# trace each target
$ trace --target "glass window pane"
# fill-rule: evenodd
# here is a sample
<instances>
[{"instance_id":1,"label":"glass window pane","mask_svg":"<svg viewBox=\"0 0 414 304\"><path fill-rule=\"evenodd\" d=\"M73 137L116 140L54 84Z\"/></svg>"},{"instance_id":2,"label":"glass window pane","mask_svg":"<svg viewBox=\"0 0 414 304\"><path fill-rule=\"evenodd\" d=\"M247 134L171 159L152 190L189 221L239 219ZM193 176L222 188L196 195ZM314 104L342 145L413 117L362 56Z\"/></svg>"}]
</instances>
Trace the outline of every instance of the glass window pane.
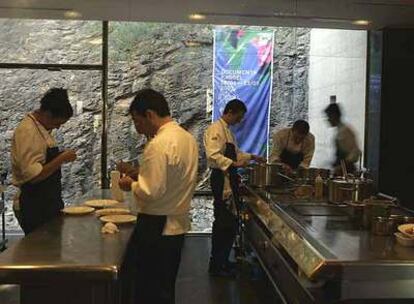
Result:
<instances>
[{"instance_id":1,"label":"glass window pane","mask_svg":"<svg viewBox=\"0 0 414 304\"><path fill-rule=\"evenodd\" d=\"M0 63L36 63L43 64L47 63L60 64L101 64L102 29L102 22L98 21L79 21L57 20L33 20L11 19L0 19Z\"/></svg>"},{"instance_id":2,"label":"glass window pane","mask_svg":"<svg viewBox=\"0 0 414 304\"><path fill-rule=\"evenodd\" d=\"M110 63L109 74L109 122L108 157L113 162L119 159L129 159L137 157L141 154L145 139L136 135L128 114L128 107L133 93L142 88L151 87L164 93L170 104L173 117L196 137L200 146L199 173L199 190L209 190L209 182L202 139L204 130L211 121L213 63L213 32L216 27L211 25L121 22L111 22L109 38ZM260 27L239 26L243 29L274 31L274 46L272 96L270 111L270 140L278 130L292 125L295 120L302 119L310 120L311 130L316 136L316 149L313 166L329 167L330 163L326 161L333 155L333 151L320 149L324 146L332 147L331 130L327 127L323 112L330 95L336 95L346 110L353 109L347 115L358 130L361 146L363 142L363 127L365 103L365 40L366 32L302 28L274 27ZM207 221L211 219L211 204L197 198L193 200L194 208L192 212L193 229L200 231L208 229Z\"/></svg>"},{"instance_id":3,"label":"glass window pane","mask_svg":"<svg viewBox=\"0 0 414 304\"><path fill-rule=\"evenodd\" d=\"M10 164L10 145L14 130L23 117L28 113L38 108L40 97L51 87L61 87L69 89L69 97L74 110L74 116L54 134L61 149L66 149L70 148L76 150L78 159L74 162L63 166L63 196L65 203L71 203L84 193L99 186L100 174L101 126L101 71L71 71L53 72L42 70L27 70L23 69L15 70L0 69L0 156L0 171L9 170L8 182L9 186L11 181ZM6 193L8 230L15 230L19 228L11 210L11 202L16 191L15 187L9 187Z\"/></svg>"},{"instance_id":4,"label":"glass window pane","mask_svg":"<svg viewBox=\"0 0 414 304\"><path fill-rule=\"evenodd\" d=\"M213 60L212 44L213 40L213 27L208 25L153 23L123 22L110 22L109 39L109 77L108 146L108 157L113 165L116 160L122 159L127 160L139 157L142 153L145 137L137 135L128 112L128 108L131 101L130 93L146 87L151 87L164 93L170 105L172 115L179 123L196 137L201 147L203 133L206 127L211 120L209 115L206 111L206 107L211 95ZM192 227L194 231L210 231L212 222L212 206L211 199L195 198L192 203L193 207L192 216ZM203 180L206 167L204 148L200 148L199 180Z\"/></svg>"}]
</instances>

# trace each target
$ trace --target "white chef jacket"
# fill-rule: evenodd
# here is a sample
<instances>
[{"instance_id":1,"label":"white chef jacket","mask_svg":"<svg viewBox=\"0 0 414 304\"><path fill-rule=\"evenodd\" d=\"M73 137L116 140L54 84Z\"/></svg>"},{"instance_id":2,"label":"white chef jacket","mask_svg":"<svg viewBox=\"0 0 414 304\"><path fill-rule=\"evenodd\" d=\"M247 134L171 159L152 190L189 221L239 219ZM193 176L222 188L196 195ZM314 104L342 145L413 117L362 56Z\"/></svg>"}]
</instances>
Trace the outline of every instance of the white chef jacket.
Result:
<instances>
[{"instance_id":1,"label":"white chef jacket","mask_svg":"<svg viewBox=\"0 0 414 304\"><path fill-rule=\"evenodd\" d=\"M12 184L18 187L33 179L40 174L46 161L46 152L47 148L56 146L56 142L51 133L44 128L36 119L33 114L28 114L19 124L15 130L12 139L11 152L12 174ZM13 209L20 210L19 201L20 190L18 191L13 200Z\"/></svg>"},{"instance_id":2,"label":"white chef jacket","mask_svg":"<svg viewBox=\"0 0 414 304\"><path fill-rule=\"evenodd\" d=\"M161 127L154 138L149 141L144 150L137 182L132 183L132 189L138 208L138 212L153 215L164 215L168 217L163 231L163 235L178 235L187 232L190 228L189 211L197 180L198 160L198 146L194 137L175 122L169 122Z\"/></svg>"},{"instance_id":3,"label":"white chef jacket","mask_svg":"<svg viewBox=\"0 0 414 304\"><path fill-rule=\"evenodd\" d=\"M205 131L203 140L206 152L207 161L209 168L216 168L225 171L228 169L233 162L231 159L224 156L225 149L226 147L226 143L231 143L235 145L237 156L237 160L245 160L247 161L251 159L251 154L240 151L237 144L235 137L229 128L227 123L221 118L210 125ZM225 178L223 194L223 199L227 199L231 195L231 190L229 180L227 175L225 173Z\"/></svg>"},{"instance_id":4,"label":"white chef jacket","mask_svg":"<svg viewBox=\"0 0 414 304\"><path fill-rule=\"evenodd\" d=\"M47 148L56 146L56 142L52 135L38 122L32 114L28 114L19 124L15 130L12 140L11 152L12 174L12 180L14 185L18 187L34 178L40 174L46 161L46 152Z\"/></svg>"},{"instance_id":5,"label":"white chef jacket","mask_svg":"<svg viewBox=\"0 0 414 304\"><path fill-rule=\"evenodd\" d=\"M361 155L361 151L358 144L355 132L346 124L340 123L337 128L336 141L339 147L342 151L346 152L346 161L350 163L354 163L358 161Z\"/></svg>"},{"instance_id":6,"label":"white chef jacket","mask_svg":"<svg viewBox=\"0 0 414 304\"><path fill-rule=\"evenodd\" d=\"M309 168L311 162L314 154L315 148L315 139L314 135L309 132L304 139L302 143L296 144L293 139L292 128L284 128L274 133L273 138L273 146L271 154L269 161L272 163L280 161L280 156L283 150L286 149L291 152L296 153L302 152L304 154L304 158L299 166L306 168Z\"/></svg>"}]
</instances>

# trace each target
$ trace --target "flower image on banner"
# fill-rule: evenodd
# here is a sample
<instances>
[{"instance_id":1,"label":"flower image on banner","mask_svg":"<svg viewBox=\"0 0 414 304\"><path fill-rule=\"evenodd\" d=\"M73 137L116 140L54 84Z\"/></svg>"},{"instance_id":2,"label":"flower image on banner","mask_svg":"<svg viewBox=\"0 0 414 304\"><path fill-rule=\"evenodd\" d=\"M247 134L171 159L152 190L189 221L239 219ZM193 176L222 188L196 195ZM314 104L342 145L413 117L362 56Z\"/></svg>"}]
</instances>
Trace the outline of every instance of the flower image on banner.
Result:
<instances>
[{"instance_id":1,"label":"flower image on banner","mask_svg":"<svg viewBox=\"0 0 414 304\"><path fill-rule=\"evenodd\" d=\"M271 98L273 51L273 31L248 30L229 28L217 28L214 34L214 72L213 121L220 118L228 101L237 98L245 103L248 110L242 122L232 128L239 146L242 151L266 156L269 133L269 110Z\"/></svg>"}]
</instances>

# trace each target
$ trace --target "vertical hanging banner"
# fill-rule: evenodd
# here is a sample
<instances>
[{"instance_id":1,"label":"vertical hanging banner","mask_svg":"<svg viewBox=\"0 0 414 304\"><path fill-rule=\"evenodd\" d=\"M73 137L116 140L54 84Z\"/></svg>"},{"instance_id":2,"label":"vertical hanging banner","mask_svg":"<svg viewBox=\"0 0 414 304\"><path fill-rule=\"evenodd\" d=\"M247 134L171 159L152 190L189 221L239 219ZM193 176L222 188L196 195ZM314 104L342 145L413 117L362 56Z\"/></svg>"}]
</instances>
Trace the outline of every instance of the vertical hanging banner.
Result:
<instances>
[{"instance_id":1,"label":"vertical hanging banner","mask_svg":"<svg viewBox=\"0 0 414 304\"><path fill-rule=\"evenodd\" d=\"M245 103L248 110L242 122L232 128L240 148L243 151L259 155L266 156L269 134L269 113L272 85L273 39L273 31L248 30L229 28L219 28L214 31L214 41L213 112L213 121L220 118L228 101L237 98Z\"/></svg>"}]
</instances>

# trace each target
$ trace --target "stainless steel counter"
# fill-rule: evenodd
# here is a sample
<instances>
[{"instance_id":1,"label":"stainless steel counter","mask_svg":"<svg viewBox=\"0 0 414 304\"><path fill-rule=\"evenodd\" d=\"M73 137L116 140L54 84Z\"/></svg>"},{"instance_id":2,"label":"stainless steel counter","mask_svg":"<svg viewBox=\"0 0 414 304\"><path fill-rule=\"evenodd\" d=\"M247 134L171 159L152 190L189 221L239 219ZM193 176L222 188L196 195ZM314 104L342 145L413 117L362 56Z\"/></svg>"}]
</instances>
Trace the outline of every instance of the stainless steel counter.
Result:
<instances>
[{"instance_id":1,"label":"stainless steel counter","mask_svg":"<svg viewBox=\"0 0 414 304\"><path fill-rule=\"evenodd\" d=\"M78 215L74 216L62 215L41 227L26 237L20 240L0 255L0 284L19 284L23 286L22 291L27 294L21 298L31 303L38 303L33 300L33 289L38 295L40 286L49 288L42 302L47 303L55 288L58 297L65 293L64 289L72 290L71 294L75 295L79 289L89 286L84 292L92 294L93 290L92 285L100 286L97 291L100 295L84 300L79 299L78 303L94 303L102 299L103 294L108 294L108 290L114 293L113 286L118 285L122 275L122 268L125 264L130 239L134 228L134 224L120 225L120 232L116 234L101 234L102 222L92 213L87 215ZM77 203L81 203L88 199L110 198L109 190L97 190L89 193ZM58 303L65 303L65 299L60 299ZM112 300L107 303L116 303Z\"/></svg>"},{"instance_id":2,"label":"stainless steel counter","mask_svg":"<svg viewBox=\"0 0 414 304\"><path fill-rule=\"evenodd\" d=\"M284 263L304 291L309 290L310 286L330 286L331 291L337 289L329 297L340 299L409 299L414 299L414 248L403 247L396 243L393 236L384 237L372 235L369 231L362 229L350 220L346 207L332 205L322 201L304 200L300 201L287 194L274 194L263 189L249 188L245 196L252 217L247 224L247 237L250 238L255 248L263 258L266 268L266 259L273 261L270 251L274 250L287 263ZM318 292L324 294L323 287L318 287ZM270 274L273 266L267 265ZM311 302L319 298L315 296ZM310 299L312 293L308 293Z\"/></svg>"}]
</instances>

